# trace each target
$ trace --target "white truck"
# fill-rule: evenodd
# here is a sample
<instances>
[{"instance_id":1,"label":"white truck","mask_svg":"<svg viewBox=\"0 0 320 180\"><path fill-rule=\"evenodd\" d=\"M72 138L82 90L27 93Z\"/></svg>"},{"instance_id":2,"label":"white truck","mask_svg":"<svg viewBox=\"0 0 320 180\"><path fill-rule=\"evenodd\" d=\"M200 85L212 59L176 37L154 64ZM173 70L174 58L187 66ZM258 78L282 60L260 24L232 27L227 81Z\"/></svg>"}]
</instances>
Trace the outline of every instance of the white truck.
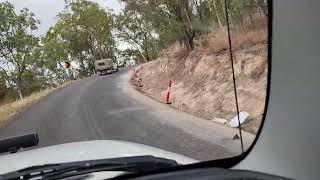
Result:
<instances>
[{"instance_id":1,"label":"white truck","mask_svg":"<svg viewBox=\"0 0 320 180\"><path fill-rule=\"evenodd\" d=\"M116 63L115 62L114 64L112 59L102 59L100 60L96 60L95 63L95 68L96 72L100 75L104 75L105 74L110 73L110 74L116 71L118 71L118 67Z\"/></svg>"}]
</instances>

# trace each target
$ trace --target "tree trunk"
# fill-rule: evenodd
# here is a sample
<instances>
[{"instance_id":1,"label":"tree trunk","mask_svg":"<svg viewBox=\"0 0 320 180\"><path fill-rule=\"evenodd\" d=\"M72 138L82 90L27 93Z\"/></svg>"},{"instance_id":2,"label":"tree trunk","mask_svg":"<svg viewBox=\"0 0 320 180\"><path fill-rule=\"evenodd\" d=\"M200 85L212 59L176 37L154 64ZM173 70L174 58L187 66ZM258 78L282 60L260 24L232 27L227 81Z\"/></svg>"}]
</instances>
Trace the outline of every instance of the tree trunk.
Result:
<instances>
[{"instance_id":1,"label":"tree trunk","mask_svg":"<svg viewBox=\"0 0 320 180\"><path fill-rule=\"evenodd\" d=\"M202 3L202 1L198 2L200 3L200 6L196 0L195 2L194 0L194 3L196 6L197 11L199 15L200 20L203 25L205 25L206 30L206 34L208 34L208 27L206 17L205 19L201 11L200 7L201 3Z\"/></svg>"},{"instance_id":2,"label":"tree trunk","mask_svg":"<svg viewBox=\"0 0 320 180\"><path fill-rule=\"evenodd\" d=\"M20 70L17 75L17 88L19 96L21 100L23 99L22 90L22 73Z\"/></svg>"},{"instance_id":3,"label":"tree trunk","mask_svg":"<svg viewBox=\"0 0 320 180\"><path fill-rule=\"evenodd\" d=\"M251 25L254 27L253 17L252 16L250 10L248 10L248 14L250 19Z\"/></svg>"},{"instance_id":4,"label":"tree trunk","mask_svg":"<svg viewBox=\"0 0 320 180\"><path fill-rule=\"evenodd\" d=\"M22 101L23 97L21 91L21 90L18 89L19 96Z\"/></svg>"},{"instance_id":5,"label":"tree trunk","mask_svg":"<svg viewBox=\"0 0 320 180\"><path fill-rule=\"evenodd\" d=\"M263 16L264 15L264 11L263 11L259 2L257 1L259 0L254 0L257 6L257 9L259 13Z\"/></svg>"},{"instance_id":6,"label":"tree trunk","mask_svg":"<svg viewBox=\"0 0 320 180\"><path fill-rule=\"evenodd\" d=\"M218 12L215 0L211 0L213 1L213 5L212 3L214 11L217 18L218 23L220 28L224 27L222 25L222 24L219 14L219 12Z\"/></svg>"},{"instance_id":7,"label":"tree trunk","mask_svg":"<svg viewBox=\"0 0 320 180\"><path fill-rule=\"evenodd\" d=\"M145 53L146 60L147 62L150 61L149 49L148 44L148 40L146 34L144 34L145 42L144 40L145 44L145 51L146 55Z\"/></svg>"},{"instance_id":8,"label":"tree trunk","mask_svg":"<svg viewBox=\"0 0 320 180\"><path fill-rule=\"evenodd\" d=\"M222 17L226 18L225 8L228 8L224 6L226 5L225 4L224 1L226 0L222 0L220 1L223 13L224 16Z\"/></svg>"},{"instance_id":9,"label":"tree trunk","mask_svg":"<svg viewBox=\"0 0 320 180\"><path fill-rule=\"evenodd\" d=\"M267 0L263 0L261 7L263 12L265 16L268 16L268 10L267 6L268 8Z\"/></svg>"},{"instance_id":10,"label":"tree trunk","mask_svg":"<svg viewBox=\"0 0 320 180\"><path fill-rule=\"evenodd\" d=\"M87 75L87 70L85 66L84 62L79 55L79 60L78 58L80 65L80 70L81 68L80 73L80 75L84 77L88 76Z\"/></svg>"},{"instance_id":11,"label":"tree trunk","mask_svg":"<svg viewBox=\"0 0 320 180\"><path fill-rule=\"evenodd\" d=\"M241 25L242 28L244 25L243 19L243 15L240 11L239 16L239 18Z\"/></svg>"},{"instance_id":12,"label":"tree trunk","mask_svg":"<svg viewBox=\"0 0 320 180\"><path fill-rule=\"evenodd\" d=\"M190 32L186 30L185 33L186 37L185 40L185 44L188 50L193 50L194 48L194 42L195 34L195 30L191 30L191 32Z\"/></svg>"}]
</instances>

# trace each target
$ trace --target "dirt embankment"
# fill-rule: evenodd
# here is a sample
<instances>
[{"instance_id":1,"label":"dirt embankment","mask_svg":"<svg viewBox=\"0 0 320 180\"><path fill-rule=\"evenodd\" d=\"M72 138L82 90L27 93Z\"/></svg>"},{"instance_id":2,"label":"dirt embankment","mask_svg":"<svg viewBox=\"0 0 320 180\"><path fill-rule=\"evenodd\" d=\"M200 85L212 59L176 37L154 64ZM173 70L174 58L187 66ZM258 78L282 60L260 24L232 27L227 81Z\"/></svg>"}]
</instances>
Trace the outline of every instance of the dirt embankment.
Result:
<instances>
[{"instance_id":1,"label":"dirt embankment","mask_svg":"<svg viewBox=\"0 0 320 180\"><path fill-rule=\"evenodd\" d=\"M150 96L159 101L164 101L168 86L168 80L173 80L171 106L180 110L211 120L215 118L223 118L229 120L236 115L235 100L231 66L229 56L227 40L222 38L223 34L219 33L213 33L201 38L197 41L198 47L192 51L187 51L177 44L162 52L161 56L157 59L143 66L138 75L142 80L143 87L136 87L142 92ZM240 111L247 111L250 115L249 119L244 123L242 127L249 132L256 133L260 125L265 104L267 80L267 52L266 29L243 32L236 32L234 38L234 60L237 88L239 105Z\"/></svg>"}]
</instances>

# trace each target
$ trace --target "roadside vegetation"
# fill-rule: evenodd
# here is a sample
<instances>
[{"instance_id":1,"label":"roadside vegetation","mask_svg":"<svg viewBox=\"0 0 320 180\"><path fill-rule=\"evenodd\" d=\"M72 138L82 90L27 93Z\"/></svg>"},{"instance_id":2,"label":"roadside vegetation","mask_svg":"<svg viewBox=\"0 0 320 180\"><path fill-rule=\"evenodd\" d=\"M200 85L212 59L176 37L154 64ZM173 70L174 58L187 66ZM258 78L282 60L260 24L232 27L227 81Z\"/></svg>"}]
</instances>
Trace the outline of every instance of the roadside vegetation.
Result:
<instances>
[{"instance_id":1,"label":"roadside vegetation","mask_svg":"<svg viewBox=\"0 0 320 180\"><path fill-rule=\"evenodd\" d=\"M235 98L234 93L231 67L228 48L229 47L227 37L223 30L203 35L195 42L196 45L193 51L187 51L178 43L175 44L163 51L161 55L156 60L144 65L137 75L140 80L140 84L134 83L137 85L143 84L143 87L137 87L140 91L157 100L162 102L166 101L165 97L168 90L168 81L172 79L173 83L171 90L172 97L171 100L171 107L217 122L222 119L229 120L236 116ZM234 31L233 39L234 59L238 97L240 111L248 112L250 115L247 121L242 126L242 128L252 133L256 133L259 129L265 104L267 81L267 38L266 23L244 31L240 30ZM258 16L254 21L267 21L262 17Z\"/></svg>"},{"instance_id":2,"label":"roadside vegetation","mask_svg":"<svg viewBox=\"0 0 320 180\"><path fill-rule=\"evenodd\" d=\"M80 1L66 1L66 8L57 16L58 20L56 24L48 30L46 34L39 36L34 35L34 31L36 31L40 22L35 18L35 14L26 9L19 10L15 10L12 4L8 2L0 3L0 68L0 102L11 102L19 99L23 99L33 93L46 89L56 87L67 81L82 78L90 75L94 73L93 60L108 57L113 57L116 50L114 38L111 33L113 18L109 12L101 8L95 3L88 1L78 0ZM71 68L65 70L64 65L65 62L71 62Z\"/></svg>"},{"instance_id":3,"label":"roadside vegetation","mask_svg":"<svg viewBox=\"0 0 320 180\"><path fill-rule=\"evenodd\" d=\"M6 103L0 104L0 127L6 123L9 119L15 115L28 107L33 104L37 102L42 98L59 89L67 85L73 81L69 81L62 84L57 87L44 89L39 91L34 92L28 96L22 99L18 99L14 101Z\"/></svg>"},{"instance_id":4,"label":"roadside vegetation","mask_svg":"<svg viewBox=\"0 0 320 180\"><path fill-rule=\"evenodd\" d=\"M19 99L23 101L37 92L56 87L65 82L90 76L95 73L94 59L110 58L124 66L133 61L140 63L152 61L158 66L150 66L150 71L155 71L164 66L156 64L167 57L175 57L167 62L174 63L172 67L181 67L190 56L196 56L198 52L208 56L224 56L228 60L226 52L228 45L226 38L226 21L224 0L120 0L123 8L119 14L115 14L111 9L100 7L97 3L87 0L66 0L64 10L57 15L57 22L45 34L39 35L34 34L40 23L34 13L27 9L16 9L9 1L0 3L0 103L9 104ZM266 31L267 5L265 0L226 0L228 8L234 48L238 52L245 51L246 47L250 48L258 43L266 45ZM128 49L117 49L120 43L128 43ZM71 63L71 68L66 69L64 65L66 61ZM195 67L197 61L186 61ZM204 66L213 71L216 66ZM162 72L167 69L162 69L161 73L170 74L170 71ZM226 65L224 73L230 73ZM3 111L4 104L0 110Z\"/></svg>"},{"instance_id":5,"label":"roadside vegetation","mask_svg":"<svg viewBox=\"0 0 320 180\"><path fill-rule=\"evenodd\" d=\"M190 4L190 9L199 9L199 11L194 11L190 12L186 19L193 19L194 29L195 35L191 42L187 32L179 41L174 41L170 44L163 46L163 49L157 54L157 58L153 61L145 64L138 74L139 83L133 81L139 91L161 102L165 102L168 89L168 81L173 79L173 85L171 89L171 107L196 115L215 122L228 121L237 115L235 103L230 57L229 54L229 45L227 35L223 1L194 1ZM250 116L242 126L245 130L255 134L258 130L260 126L265 105L267 81L267 44L268 16L266 10L268 5L258 1L228 1L228 6L229 14L231 18L231 37L234 59L239 107L241 111L248 112ZM197 7L198 3L209 3L204 6ZM210 7L215 10L211 14ZM201 7L207 9L201 12ZM178 34L183 35L183 30ZM187 12L187 10L181 10L181 12ZM209 13L209 17L203 14Z\"/></svg>"}]
</instances>

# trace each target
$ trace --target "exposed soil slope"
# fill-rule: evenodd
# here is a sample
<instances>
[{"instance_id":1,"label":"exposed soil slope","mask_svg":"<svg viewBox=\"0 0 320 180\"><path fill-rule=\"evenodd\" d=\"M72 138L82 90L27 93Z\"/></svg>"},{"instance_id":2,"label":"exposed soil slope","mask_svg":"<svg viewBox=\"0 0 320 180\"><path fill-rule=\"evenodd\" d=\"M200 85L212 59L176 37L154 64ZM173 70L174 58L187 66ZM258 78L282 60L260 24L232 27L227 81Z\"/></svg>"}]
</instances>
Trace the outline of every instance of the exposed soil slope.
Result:
<instances>
[{"instance_id":1,"label":"exposed soil slope","mask_svg":"<svg viewBox=\"0 0 320 180\"><path fill-rule=\"evenodd\" d=\"M225 37L221 41L221 33L212 33L197 40L198 46L194 51L187 51L177 44L162 52L161 56L157 59L144 65L138 76L142 81L143 87L139 87L139 90L159 101L164 101L168 86L168 80L173 80L171 106L176 108L210 120L217 118L223 118L229 120L236 115L235 99L233 86L231 66ZM266 30L255 30L244 33L236 32L234 38L234 61L239 105L240 111L247 111L250 115L248 120L242 127L249 132L256 133L260 125L265 103L267 79L267 51Z\"/></svg>"}]
</instances>

